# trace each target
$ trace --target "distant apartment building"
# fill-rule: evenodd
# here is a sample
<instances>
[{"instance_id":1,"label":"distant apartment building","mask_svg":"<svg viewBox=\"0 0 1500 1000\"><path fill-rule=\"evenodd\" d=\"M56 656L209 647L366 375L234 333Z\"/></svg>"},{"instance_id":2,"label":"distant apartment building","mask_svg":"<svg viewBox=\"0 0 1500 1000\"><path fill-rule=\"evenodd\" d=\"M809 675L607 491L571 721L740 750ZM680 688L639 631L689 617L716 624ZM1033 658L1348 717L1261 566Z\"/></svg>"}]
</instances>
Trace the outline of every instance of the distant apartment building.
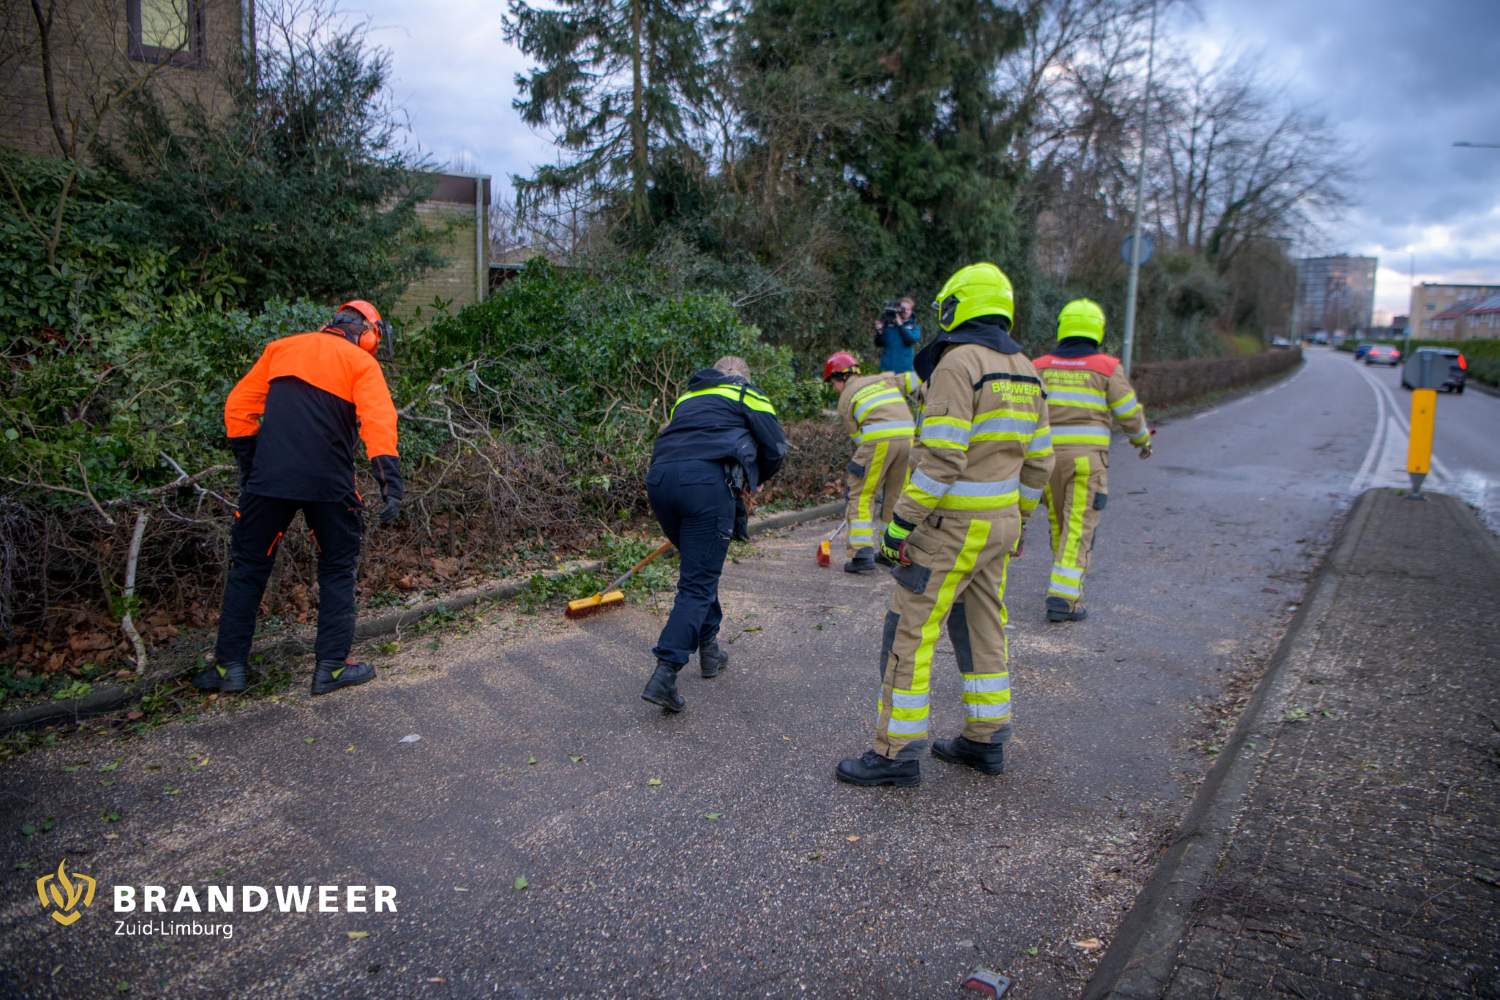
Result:
<instances>
[{"instance_id":1,"label":"distant apartment building","mask_svg":"<svg viewBox=\"0 0 1500 1000\"><path fill-rule=\"evenodd\" d=\"M1331 331L1366 330L1372 325L1377 257L1328 256L1297 259L1297 285L1293 324L1295 337L1322 330Z\"/></svg>"},{"instance_id":2,"label":"distant apartment building","mask_svg":"<svg viewBox=\"0 0 1500 1000\"><path fill-rule=\"evenodd\" d=\"M1464 285L1424 282L1412 288L1409 314L1412 339L1461 339L1455 334L1457 316L1445 317L1443 327L1446 333L1434 332L1428 327L1439 315L1452 311L1462 302L1470 306L1500 293L1500 285Z\"/></svg>"},{"instance_id":3,"label":"distant apartment building","mask_svg":"<svg viewBox=\"0 0 1500 1000\"><path fill-rule=\"evenodd\" d=\"M1447 309L1430 316L1424 325L1424 336L1429 339L1457 341L1500 338L1500 293L1485 298L1461 300Z\"/></svg>"}]
</instances>

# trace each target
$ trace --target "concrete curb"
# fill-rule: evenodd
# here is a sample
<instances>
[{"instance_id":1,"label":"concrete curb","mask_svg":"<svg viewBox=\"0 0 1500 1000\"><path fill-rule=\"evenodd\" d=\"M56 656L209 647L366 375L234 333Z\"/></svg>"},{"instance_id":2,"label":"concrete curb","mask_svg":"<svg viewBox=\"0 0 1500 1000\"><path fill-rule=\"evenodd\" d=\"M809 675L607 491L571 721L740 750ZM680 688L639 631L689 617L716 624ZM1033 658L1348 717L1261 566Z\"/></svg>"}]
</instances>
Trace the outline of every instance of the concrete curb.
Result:
<instances>
[{"instance_id":1,"label":"concrete curb","mask_svg":"<svg viewBox=\"0 0 1500 1000\"><path fill-rule=\"evenodd\" d=\"M1278 721L1266 717L1266 708L1285 677L1284 667L1305 640L1310 641L1328 613L1344 571L1370 520L1372 489L1358 498L1331 552L1318 571L1307 594L1240 719L1222 755L1202 783L1170 846L1121 924L1113 942L1083 992L1083 1000L1155 1000L1163 995L1176 963L1176 951L1196 900L1211 880L1259 766L1257 749L1246 744Z\"/></svg>"},{"instance_id":2,"label":"concrete curb","mask_svg":"<svg viewBox=\"0 0 1500 1000\"><path fill-rule=\"evenodd\" d=\"M507 599L525 589L534 575L552 580L572 573L595 571L605 567L605 560L588 560L569 563L522 578L509 579L432 599L422 603L359 619L356 625L356 640L364 640L394 633L435 613L460 611L481 601ZM0 733L38 726L60 721L73 721L114 710L177 676L173 673L144 679L133 684L101 686L82 698L33 705L0 715ZM752 520L749 529L752 536L842 513L844 501L834 501L808 508L780 512ZM299 636L272 642L259 652L280 655L306 652L312 649L311 637Z\"/></svg>"}]
</instances>

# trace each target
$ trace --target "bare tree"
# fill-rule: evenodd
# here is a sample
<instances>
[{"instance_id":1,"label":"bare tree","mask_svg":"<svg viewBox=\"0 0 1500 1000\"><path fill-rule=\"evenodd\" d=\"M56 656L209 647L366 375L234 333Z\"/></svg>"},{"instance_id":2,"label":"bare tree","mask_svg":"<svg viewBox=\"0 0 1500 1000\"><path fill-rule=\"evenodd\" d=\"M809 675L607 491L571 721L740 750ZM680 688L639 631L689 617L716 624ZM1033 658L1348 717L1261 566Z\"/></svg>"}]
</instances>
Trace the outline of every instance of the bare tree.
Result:
<instances>
[{"instance_id":1,"label":"bare tree","mask_svg":"<svg viewBox=\"0 0 1500 1000\"><path fill-rule=\"evenodd\" d=\"M1352 171L1346 166L1348 153L1325 118L1308 109L1290 104L1246 61L1223 61L1204 69L1180 62L1169 68L1160 103L1163 137L1152 160L1156 196L1164 227L1178 246L1203 254L1223 273L1243 246L1259 238L1304 238L1345 204Z\"/></svg>"}]
</instances>

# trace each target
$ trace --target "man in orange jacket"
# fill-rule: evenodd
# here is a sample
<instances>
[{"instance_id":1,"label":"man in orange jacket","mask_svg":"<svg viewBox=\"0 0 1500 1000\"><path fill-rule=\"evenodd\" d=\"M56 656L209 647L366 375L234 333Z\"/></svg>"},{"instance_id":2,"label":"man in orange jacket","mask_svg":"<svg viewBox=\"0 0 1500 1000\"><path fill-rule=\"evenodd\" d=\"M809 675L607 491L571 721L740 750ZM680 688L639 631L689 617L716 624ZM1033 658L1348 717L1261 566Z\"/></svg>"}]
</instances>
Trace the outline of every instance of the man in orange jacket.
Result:
<instances>
[{"instance_id":1,"label":"man in orange jacket","mask_svg":"<svg viewBox=\"0 0 1500 1000\"><path fill-rule=\"evenodd\" d=\"M260 603L273 566L276 548L300 509L318 547L319 609L312 694L319 695L375 679L373 666L347 661L354 635L356 573L363 532L363 500L354 486L355 438L362 438L382 494L381 524L389 524L397 518L404 491L397 452L397 414L375 353L390 329L371 303L357 300L342 304L321 331L296 334L269 343L253 367L232 389L225 404L225 428L240 469L240 500L231 537L231 564L224 594L214 664L194 676L193 683L205 691L236 692L247 687L247 662Z\"/></svg>"}]
</instances>

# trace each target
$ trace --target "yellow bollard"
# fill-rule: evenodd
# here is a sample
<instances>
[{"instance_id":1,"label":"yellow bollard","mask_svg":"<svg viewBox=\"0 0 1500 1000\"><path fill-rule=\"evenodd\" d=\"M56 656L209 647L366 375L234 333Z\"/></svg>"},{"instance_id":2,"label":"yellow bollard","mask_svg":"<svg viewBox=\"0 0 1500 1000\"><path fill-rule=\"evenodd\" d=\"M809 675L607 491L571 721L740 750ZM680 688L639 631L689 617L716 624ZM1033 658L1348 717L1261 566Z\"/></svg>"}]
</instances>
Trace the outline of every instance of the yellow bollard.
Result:
<instances>
[{"instance_id":1,"label":"yellow bollard","mask_svg":"<svg viewBox=\"0 0 1500 1000\"><path fill-rule=\"evenodd\" d=\"M1411 497L1421 499L1421 483L1430 470L1435 421L1436 390L1428 388L1413 389L1410 419L1410 429L1407 465L1412 484Z\"/></svg>"}]
</instances>

